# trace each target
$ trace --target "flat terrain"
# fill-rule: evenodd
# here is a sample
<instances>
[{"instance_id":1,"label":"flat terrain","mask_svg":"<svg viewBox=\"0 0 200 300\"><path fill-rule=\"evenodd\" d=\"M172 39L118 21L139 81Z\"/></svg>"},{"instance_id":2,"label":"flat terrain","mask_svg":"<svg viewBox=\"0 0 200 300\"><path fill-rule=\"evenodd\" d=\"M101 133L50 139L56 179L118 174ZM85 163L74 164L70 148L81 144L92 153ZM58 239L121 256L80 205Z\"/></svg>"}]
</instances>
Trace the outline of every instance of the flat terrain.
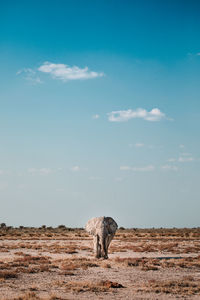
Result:
<instances>
[{"instance_id":1,"label":"flat terrain","mask_svg":"<svg viewBox=\"0 0 200 300\"><path fill-rule=\"evenodd\" d=\"M72 229L61 226L54 228L42 226L41 228L27 228L23 227L17 228L5 227L0 227L0 299L49 299L145 299L200 299L200 228L188 229L122 229L118 230L109 250L109 260L94 259L92 251L92 238L82 229Z\"/></svg>"}]
</instances>

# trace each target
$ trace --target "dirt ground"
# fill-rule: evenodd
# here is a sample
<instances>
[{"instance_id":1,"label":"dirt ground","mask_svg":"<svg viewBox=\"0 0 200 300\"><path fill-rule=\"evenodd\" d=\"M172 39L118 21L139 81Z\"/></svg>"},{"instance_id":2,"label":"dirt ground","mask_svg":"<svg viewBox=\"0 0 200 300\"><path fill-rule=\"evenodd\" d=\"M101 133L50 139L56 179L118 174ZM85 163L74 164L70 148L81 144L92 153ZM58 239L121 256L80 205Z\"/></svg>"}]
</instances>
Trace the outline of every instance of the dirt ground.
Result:
<instances>
[{"instance_id":1,"label":"dirt ground","mask_svg":"<svg viewBox=\"0 0 200 300\"><path fill-rule=\"evenodd\" d=\"M0 299L14 299L18 300L37 299L114 299L200 299L200 228L185 229L119 229L109 249L109 260L95 259L92 252L92 238L82 229L72 229L61 226L54 228L43 226L39 228L31 228L23 227L17 228L7 227L2 223L0 230Z\"/></svg>"}]
</instances>

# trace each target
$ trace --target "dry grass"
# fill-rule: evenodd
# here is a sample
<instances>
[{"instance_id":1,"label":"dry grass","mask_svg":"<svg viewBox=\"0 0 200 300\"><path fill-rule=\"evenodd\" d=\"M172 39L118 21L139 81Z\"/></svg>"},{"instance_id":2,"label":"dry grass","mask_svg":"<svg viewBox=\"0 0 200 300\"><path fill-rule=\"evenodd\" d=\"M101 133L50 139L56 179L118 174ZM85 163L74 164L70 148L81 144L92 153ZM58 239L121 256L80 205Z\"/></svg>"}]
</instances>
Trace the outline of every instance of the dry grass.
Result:
<instances>
[{"instance_id":1,"label":"dry grass","mask_svg":"<svg viewBox=\"0 0 200 300\"><path fill-rule=\"evenodd\" d=\"M146 271L151 270L156 270L168 268L178 268L195 269L200 270L200 256L196 257L173 258L123 258L117 257L113 260L120 266L125 267L138 267L142 270Z\"/></svg>"},{"instance_id":2,"label":"dry grass","mask_svg":"<svg viewBox=\"0 0 200 300\"><path fill-rule=\"evenodd\" d=\"M0 236L2 240L5 239L16 240L20 238L22 240L31 240L31 241L40 239L41 240L45 239L50 240L54 239L59 240L68 240L72 239L81 240L87 240L90 236L81 228L68 228L62 225L55 228L43 226L39 228L27 227L14 228L12 227L0 227ZM170 238L173 243L175 239L176 241L185 240L192 240L200 238L200 228L185 228L179 229L175 228L171 229L164 228L156 229L137 229L124 229L118 230L116 235L116 239L121 240L126 240L131 241L131 239L135 241L140 241L146 239L151 239L151 241L156 240L170 240Z\"/></svg>"},{"instance_id":3,"label":"dry grass","mask_svg":"<svg viewBox=\"0 0 200 300\"><path fill-rule=\"evenodd\" d=\"M1 279L6 279L17 278L18 277L16 272L12 271L8 271L2 270L4 271L0 271L0 279L3 280Z\"/></svg>"},{"instance_id":4,"label":"dry grass","mask_svg":"<svg viewBox=\"0 0 200 300\"><path fill-rule=\"evenodd\" d=\"M71 281L66 283L64 282L59 282L56 284L63 287L64 286L66 291L70 291L68 290L78 293L87 292L91 292L96 293L112 291L112 289L120 288L124 288L125 287L121 284L107 280L101 280L103 281L98 281L94 282L90 281Z\"/></svg>"},{"instance_id":5,"label":"dry grass","mask_svg":"<svg viewBox=\"0 0 200 300\"><path fill-rule=\"evenodd\" d=\"M0 278L3 278L3 276L9 278L16 278L21 274L28 273L32 273L45 272L50 271L50 268L51 262L47 257L39 256L24 255L23 257L18 257L18 258L6 263L1 262L0 265L1 270L0 273Z\"/></svg>"},{"instance_id":6,"label":"dry grass","mask_svg":"<svg viewBox=\"0 0 200 300\"><path fill-rule=\"evenodd\" d=\"M81 293L88 293L92 300L96 294L104 293L100 297L104 297L106 293L114 292L118 299L123 299L123 295L133 284L127 285L124 278L128 272L130 281L134 281L134 292L139 294L144 293L150 293L181 296L182 297L200 294L199 272L200 268L200 228L184 229L123 229L118 230L109 250L109 253L115 253L108 261L94 259L92 255L92 239L83 229L72 229L61 226L54 228L43 226L39 228L28 228L24 227L14 228L2 226L0 230L0 251L3 258L0 262L0 298L2 300L1 291L7 287L9 291L20 291L13 299L18 300L50 300L65 299L73 293L77 299L81 299ZM196 279L184 276L185 274L197 274ZM41 298L42 293L46 289L47 297ZM117 283L118 279L127 289L120 289L122 285ZM21 289L20 283L29 282ZM179 278L170 275L177 274L181 274ZM94 273L95 282L91 279ZM62 296L56 292L58 288ZM142 278L137 278L139 273ZM52 290L56 294L52 296ZM145 286L143 283L145 277ZM45 283L48 278L49 282Z\"/></svg>"},{"instance_id":7,"label":"dry grass","mask_svg":"<svg viewBox=\"0 0 200 300\"><path fill-rule=\"evenodd\" d=\"M85 270L89 268L95 267L99 267L99 264L97 264L96 260L92 259L80 258L70 258L61 261L60 269L62 270L69 271L80 269L84 269Z\"/></svg>"},{"instance_id":8,"label":"dry grass","mask_svg":"<svg viewBox=\"0 0 200 300\"><path fill-rule=\"evenodd\" d=\"M151 280L141 288L137 288L139 292L147 292L145 293L153 292L157 294L159 293L172 294L185 296L186 295L193 295L200 294L200 281L196 282L193 281L195 280L191 277L187 277L180 279L176 280L162 281Z\"/></svg>"},{"instance_id":9,"label":"dry grass","mask_svg":"<svg viewBox=\"0 0 200 300\"><path fill-rule=\"evenodd\" d=\"M81 240L88 239L88 234L81 228L68 228L62 225L57 227L58 228L46 227L44 224L43 226L38 228L30 227L25 227L21 226L18 228L14 228L10 226L4 227L0 227L0 236L3 241L3 239L16 240L20 239L23 240L49 240L53 239L60 240L67 240L74 239L74 235L75 236L77 240Z\"/></svg>"},{"instance_id":10,"label":"dry grass","mask_svg":"<svg viewBox=\"0 0 200 300\"><path fill-rule=\"evenodd\" d=\"M27 292L29 293L25 293L25 294L18 297L15 297L14 300L41 300L41 298L40 298L35 294L37 293L31 292Z\"/></svg>"},{"instance_id":11,"label":"dry grass","mask_svg":"<svg viewBox=\"0 0 200 300\"><path fill-rule=\"evenodd\" d=\"M15 300L62 300L62 298L55 296L57 295L53 296L45 297L40 297L34 292L27 292L27 293L20 295L22 296L18 296L12 299ZM4 300L9 300L5 298L4 298Z\"/></svg>"}]
</instances>

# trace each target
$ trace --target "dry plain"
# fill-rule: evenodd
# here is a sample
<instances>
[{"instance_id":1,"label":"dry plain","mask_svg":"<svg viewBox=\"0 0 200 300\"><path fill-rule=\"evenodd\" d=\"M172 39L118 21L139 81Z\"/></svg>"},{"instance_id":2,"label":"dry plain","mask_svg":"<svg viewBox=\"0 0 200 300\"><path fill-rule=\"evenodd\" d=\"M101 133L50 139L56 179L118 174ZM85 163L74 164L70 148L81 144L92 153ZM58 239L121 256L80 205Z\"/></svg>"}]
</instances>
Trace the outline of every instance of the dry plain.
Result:
<instances>
[{"instance_id":1,"label":"dry plain","mask_svg":"<svg viewBox=\"0 0 200 300\"><path fill-rule=\"evenodd\" d=\"M43 226L39 228L29 228L25 227L15 228L2 226L0 230L0 299L14 299L18 300L33 299L105 299L200 299L200 228L185 229L129 229L119 228L110 246L108 260L94 259L92 251L92 238L82 229L73 229L62 226L55 228Z\"/></svg>"}]
</instances>

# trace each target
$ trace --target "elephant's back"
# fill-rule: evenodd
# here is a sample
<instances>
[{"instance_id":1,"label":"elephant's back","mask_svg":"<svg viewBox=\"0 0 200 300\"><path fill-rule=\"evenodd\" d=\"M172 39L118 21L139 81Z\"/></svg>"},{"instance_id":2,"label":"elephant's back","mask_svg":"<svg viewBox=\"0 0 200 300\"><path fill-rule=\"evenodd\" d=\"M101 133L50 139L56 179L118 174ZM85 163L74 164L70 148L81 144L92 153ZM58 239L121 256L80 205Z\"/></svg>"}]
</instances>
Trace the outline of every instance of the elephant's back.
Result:
<instances>
[{"instance_id":1,"label":"elephant's back","mask_svg":"<svg viewBox=\"0 0 200 300\"><path fill-rule=\"evenodd\" d=\"M113 218L109 217L96 217L91 219L86 223L86 224L85 228L88 233L94 235L103 233L108 234L115 234L116 231L118 227L117 223L115 222Z\"/></svg>"},{"instance_id":2,"label":"elephant's back","mask_svg":"<svg viewBox=\"0 0 200 300\"><path fill-rule=\"evenodd\" d=\"M87 232L93 235L97 235L96 234L100 227L101 228L102 226L104 217L96 217L91 219L86 223L85 228Z\"/></svg>"}]
</instances>

